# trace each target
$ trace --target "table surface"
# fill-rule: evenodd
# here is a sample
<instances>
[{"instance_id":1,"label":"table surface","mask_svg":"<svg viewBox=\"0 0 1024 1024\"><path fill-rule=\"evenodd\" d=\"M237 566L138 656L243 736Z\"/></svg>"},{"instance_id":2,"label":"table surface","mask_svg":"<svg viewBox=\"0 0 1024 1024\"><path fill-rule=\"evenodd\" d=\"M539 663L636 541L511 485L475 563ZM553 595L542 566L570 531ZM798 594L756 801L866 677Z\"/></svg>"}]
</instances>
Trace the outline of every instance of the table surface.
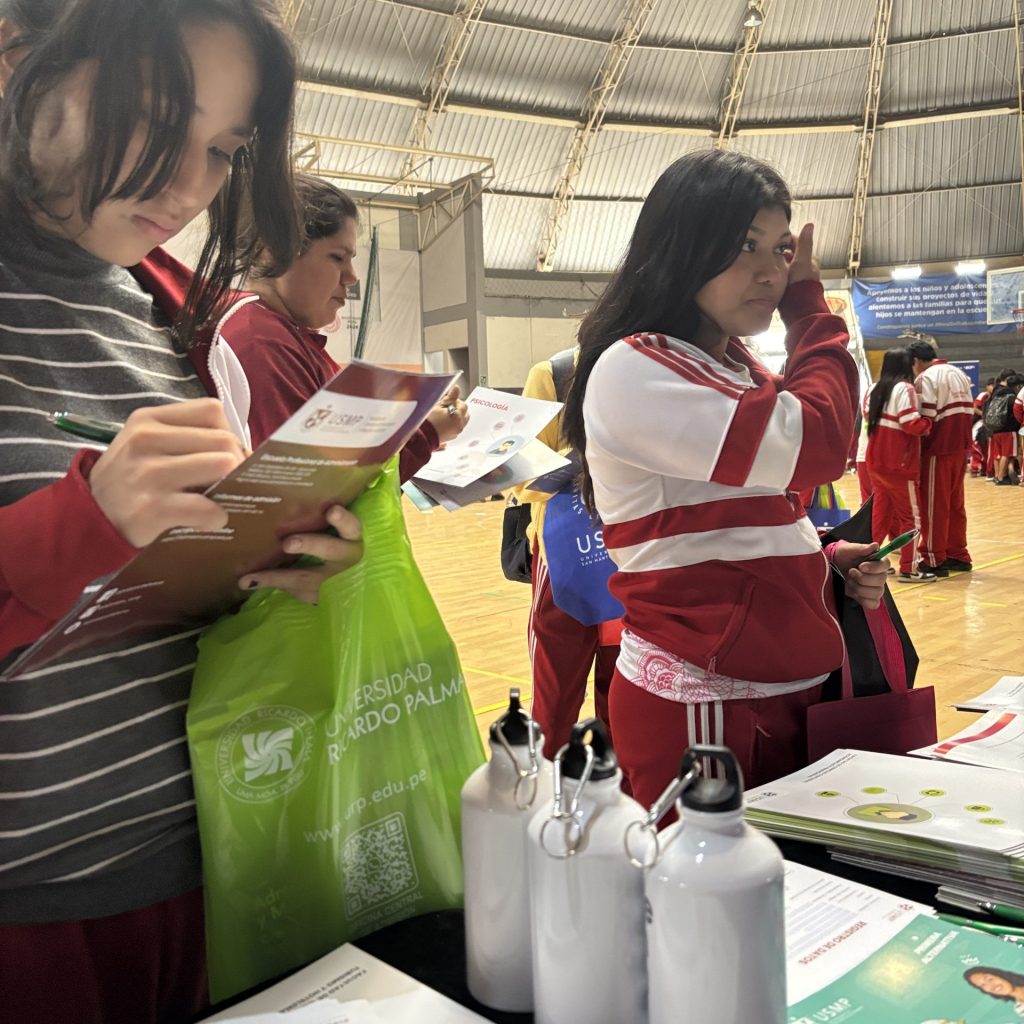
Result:
<instances>
[{"instance_id":1,"label":"table surface","mask_svg":"<svg viewBox=\"0 0 1024 1024\"><path fill-rule=\"evenodd\" d=\"M503 1013L484 1007L473 999L466 986L463 916L461 911L448 911L423 916L398 923L357 941L355 945L497 1024L529 1024L533 1019L532 1014ZM934 903L935 886L833 862L823 847L792 841L779 841L778 845L787 859L925 904Z\"/></svg>"}]
</instances>

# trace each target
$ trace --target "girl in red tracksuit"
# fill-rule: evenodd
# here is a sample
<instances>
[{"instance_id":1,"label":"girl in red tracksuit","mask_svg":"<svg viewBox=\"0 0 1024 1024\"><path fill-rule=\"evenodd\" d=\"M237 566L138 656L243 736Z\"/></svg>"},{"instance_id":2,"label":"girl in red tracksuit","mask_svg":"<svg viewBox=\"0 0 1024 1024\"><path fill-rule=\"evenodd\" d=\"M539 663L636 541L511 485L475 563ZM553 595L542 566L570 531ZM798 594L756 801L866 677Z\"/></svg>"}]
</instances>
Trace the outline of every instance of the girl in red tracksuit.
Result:
<instances>
[{"instance_id":1,"label":"girl in red tracksuit","mask_svg":"<svg viewBox=\"0 0 1024 1024\"><path fill-rule=\"evenodd\" d=\"M900 347L888 350L884 357L880 379L864 396L863 413L868 433L867 464L875 486L872 520L872 536L880 544L887 537L894 538L904 533L921 529L921 494L920 490L921 438L930 432L932 421L922 416L913 380L912 360L908 349ZM935 582L938 577L917 567L918 541L916 537L900 551L900 579L909 582Z\"/></svg>"},{"instance_id":2,"label":"girl in red tracksuit","mask_svg":"<svg viewBox=\"0 0 1024 1024\"><path fill-rule=\"evenodd\" d=\"M845 472L860 388L845 322L830 313L813 260L813 225L791 234L789 190L772 168L741 154L709 150L686 155L663 172L644 204L622 266L581 326L579 359L564 413L565 438L585 459L581 496L602 517L604 543L617 568L609 587L625 608L621 647L609 695L609 713L617 753L636 799L649 805L674 775L684 748L695 742L723 743L733 749L748 785L759 785L807 764L806 709L820 700L822 683L844 661L844 639L832 612L830 567L796 494ZM877 607L888 567L865 560L875 545L840 545L832 560L847 578L847 592ZM738 339L765 331L777 306L788 327L785 376L771 375Z\"/></svg>"}]
</instances>

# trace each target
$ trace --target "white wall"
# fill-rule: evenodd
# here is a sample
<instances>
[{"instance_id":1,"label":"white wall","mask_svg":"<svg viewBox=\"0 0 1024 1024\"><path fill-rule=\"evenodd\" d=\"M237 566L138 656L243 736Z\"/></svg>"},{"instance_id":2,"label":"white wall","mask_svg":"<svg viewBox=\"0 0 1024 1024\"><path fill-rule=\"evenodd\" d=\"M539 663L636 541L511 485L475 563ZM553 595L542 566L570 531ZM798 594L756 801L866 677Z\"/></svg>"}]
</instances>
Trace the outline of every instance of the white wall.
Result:
<instances>
[{"instance_id":1,"label":"white wall","mask_svg":"<svg viewBox=\"0 0 1024 1024\"><path fill-rule=\"evenodd\" d=\"M522 388L531 367L536 363L549 358L554 354L575 344L579 321L575 318L486 317L489 379L490 386L501 388Z\"/></svg>"}]
</instances>

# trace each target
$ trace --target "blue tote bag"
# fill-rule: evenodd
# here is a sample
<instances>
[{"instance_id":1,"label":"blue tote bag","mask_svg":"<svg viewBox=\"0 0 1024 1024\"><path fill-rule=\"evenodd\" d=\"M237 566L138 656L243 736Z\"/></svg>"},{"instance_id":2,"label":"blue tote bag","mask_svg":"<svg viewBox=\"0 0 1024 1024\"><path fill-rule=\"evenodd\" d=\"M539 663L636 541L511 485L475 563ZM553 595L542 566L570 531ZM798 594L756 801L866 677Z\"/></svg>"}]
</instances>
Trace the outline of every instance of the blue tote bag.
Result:
<instances>
[{"instance_id":1,"label":"blue tote bag","mask_svg":"<svg viewBox=\"0 0 1024 1024\"><path fill-rule=\"evenodd\" d=\"M620 618L624 613L623 605L608 591L608 581L616 569L604 546L600 521L593 521L583 504L576 489L557 492L547 502L543 526L544 547L554 602L562 610L585 625L593 625Z\"/></svg>"}]
</instances>

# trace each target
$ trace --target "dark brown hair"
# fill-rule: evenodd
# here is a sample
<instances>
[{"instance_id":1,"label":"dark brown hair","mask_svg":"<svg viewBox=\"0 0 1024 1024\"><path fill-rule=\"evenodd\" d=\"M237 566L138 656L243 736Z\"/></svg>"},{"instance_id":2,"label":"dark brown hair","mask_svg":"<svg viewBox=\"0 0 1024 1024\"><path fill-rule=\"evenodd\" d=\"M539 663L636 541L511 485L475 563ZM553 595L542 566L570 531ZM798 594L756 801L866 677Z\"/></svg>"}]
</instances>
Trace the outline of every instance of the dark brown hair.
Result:
<instances>
[{"instance_id":1,"label":"dark brown hair","mask_svg":"<svg viewBox=\"0 0 1024 1024\"><path fill-rule=\"evenodd\" d=\"M301 172L294 175L295 187L301 236L298 252L300 256L306 252L314 241L333 236L350 220L359 222L359 211L353 199L346 193L324 180L313 175ZM263 249L256 224L250 217L241 231L242 242L255 252L254 278L276 277L288 270L287 266L275 266Z\"/></svg>"},{"instance_id":2,"label":"dark brown hair","mask_svg":"<svg viewBox=\"0 0 1024 1024\"><path fill-rule=\"evenodd\" d=\"M229 22L249 40L258 63L260 88L253 108L253 139L236 153L228 179L209 209L209 231L189 293L176 325L182 337L191 341L197 328L215 319L235 277L247 275L255 252L238 239L239 216L248 207L273 266L287 266L297 250L299 233L294 204L281 198L292 196L290 140L296 73L295 55L273 0L0 0L0 14L25 31L5 49L25 48L25 55L14 71L0 111L0 214L33 231L36 213L46 213L55 196L42 185L32 163L30 144L35 123L46 98L84 60L96 62L87 133L90 144L66 177L75 181L83 218L89 221L103 201L155 197L170 183L181 161L195 104L191 67L180 31L185 24ZM149 110L147 133L138 158L122 179L122 167L142 110Z\"/></svg>"}]
</instances>

